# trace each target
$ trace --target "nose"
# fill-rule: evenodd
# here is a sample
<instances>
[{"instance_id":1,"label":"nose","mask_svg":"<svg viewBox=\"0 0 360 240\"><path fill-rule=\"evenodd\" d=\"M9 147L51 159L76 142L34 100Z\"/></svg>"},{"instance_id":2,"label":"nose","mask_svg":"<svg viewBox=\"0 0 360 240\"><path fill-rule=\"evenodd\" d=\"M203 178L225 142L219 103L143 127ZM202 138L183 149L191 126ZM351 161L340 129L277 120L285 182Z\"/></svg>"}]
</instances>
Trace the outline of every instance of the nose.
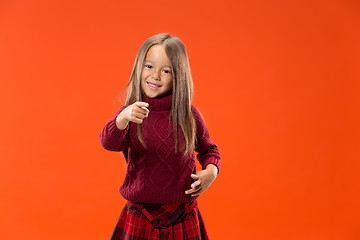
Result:
<instances>
[{"instance_id":1,"label":"nose","mask_svg":"<svg viewBox=\"0 0 360 240\"><path fill-rule=\"evenodd\" d=\"M153 75L153 79L158 80L159 80L159 75L158 71L155 71Z\"/></svg>"}]
</instances>

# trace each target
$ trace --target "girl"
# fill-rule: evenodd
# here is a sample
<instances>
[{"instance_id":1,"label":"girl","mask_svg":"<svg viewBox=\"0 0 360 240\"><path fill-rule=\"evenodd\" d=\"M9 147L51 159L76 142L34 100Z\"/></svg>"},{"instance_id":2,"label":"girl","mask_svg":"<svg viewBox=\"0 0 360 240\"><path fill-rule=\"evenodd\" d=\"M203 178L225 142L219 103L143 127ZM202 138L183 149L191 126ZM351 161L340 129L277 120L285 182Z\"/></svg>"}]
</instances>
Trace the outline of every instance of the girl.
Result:
<instances>
[{"instance_id":1,"label":"girl","mask_svg":"<svg viewBox=\"0 0 360 240\"><path fill-rule=\"evenodd\" d=\"M191 103L193 85L188 58L184 45L178 38L167 34L161 33L148 38L142 45L137 54L129 82L126 103L116 111L112 119L107 122L100 134L101 143L104 148L111 151L122 151L128 166L125 178L119 192L127 201L114 230L111 240L130 239L172 239L176 240L191 239L208 239L207 231L197 205L197 197L208 188L217 176L220 166L220 156L217 146L210 140L208 131L201 114ZM196 157L204 170L196 172L195 155L194 151L198 152Z\"/></svg>"}]
</instances>

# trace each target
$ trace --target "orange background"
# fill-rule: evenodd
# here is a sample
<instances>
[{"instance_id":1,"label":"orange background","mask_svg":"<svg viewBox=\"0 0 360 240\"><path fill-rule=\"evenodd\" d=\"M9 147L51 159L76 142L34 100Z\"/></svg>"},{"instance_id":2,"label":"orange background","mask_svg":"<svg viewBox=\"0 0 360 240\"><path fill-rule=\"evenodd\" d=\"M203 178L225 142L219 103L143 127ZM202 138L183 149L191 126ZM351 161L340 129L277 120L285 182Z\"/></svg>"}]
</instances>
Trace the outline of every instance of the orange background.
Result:
<instances>
[{"instance_id":1,"label":"orange background","mask_svg":"<svg viewBox=\"0 0 360 240\"><path fill-rule=\"evenodd\" d=\"M145 39L157 33L165 32L179 37L187 47L195 88L193 102L204 115L212 139L218 146L222 156L222 169L215 182L198 200L211 239L278 240L351 240L360 239L359 123L360 35L360 5L358 1L331 0L317 1L267 1L263 0L245 1L84 1L13 1L5 0L0 2L0 101L1 107L0 228L0 240L19 239L35 240L44 239L109 239L125 201L117 191L124 178L126 168L122 154L103 150L99 140L99 132L119 106L118 96L128 81L137 51Z\"/></svg>"}]
</instances>

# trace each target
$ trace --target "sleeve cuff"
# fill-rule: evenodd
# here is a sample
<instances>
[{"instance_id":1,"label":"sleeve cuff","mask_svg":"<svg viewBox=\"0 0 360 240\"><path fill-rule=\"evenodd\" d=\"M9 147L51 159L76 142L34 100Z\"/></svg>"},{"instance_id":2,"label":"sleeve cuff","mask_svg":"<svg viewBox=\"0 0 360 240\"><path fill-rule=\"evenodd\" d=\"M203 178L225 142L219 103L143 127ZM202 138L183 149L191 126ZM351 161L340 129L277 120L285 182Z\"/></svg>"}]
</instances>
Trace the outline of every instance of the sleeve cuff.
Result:
<instances>
[{"instance_id":1,"label":"sleeve cuff","mask_svg":"<svg viewBox=\"0 0 360 240\"><path fill-rule=\"evenodd\" d=\"M108 128L109 131L114 134L118 136L122 136L123 134L127 133L127 132L129 129L130 121L127 125L126 128L122 130L117 127L116 124L116 120L117 116L114 116L109 123Z\"/></svg>"},{"instance_id":2,"label":"sleeve cuff","mask_svg":"<svg viewBox=\"0 0 360 240\"><path fill-rule=\"evenodd\" d=\"M217 167L218 171L219 174L220 168L220 159L216 158L209 158L207 159L201 163L202 168L203 170L207 168L205 167L209 164L213 164Z\"/></svg>"}]
</instances>

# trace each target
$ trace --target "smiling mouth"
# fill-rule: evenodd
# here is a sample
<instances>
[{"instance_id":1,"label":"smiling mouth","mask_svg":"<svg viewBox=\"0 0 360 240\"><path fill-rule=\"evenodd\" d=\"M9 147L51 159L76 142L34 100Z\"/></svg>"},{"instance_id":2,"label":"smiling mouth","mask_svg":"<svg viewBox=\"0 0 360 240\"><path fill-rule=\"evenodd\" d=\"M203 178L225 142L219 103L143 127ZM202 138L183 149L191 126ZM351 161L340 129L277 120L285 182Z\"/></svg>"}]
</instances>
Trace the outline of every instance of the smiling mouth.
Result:
<instances>
[{"instance_id":1,"label":"smiling mouth","mask_svg":"<svg viewBox=\"0 0 360 240\"><path fill-rule=\"evenodd\" d=\"M146 82L150 88L155 89L159 88L161 86L148 82Z\"/></svg>"}]
</instances>

